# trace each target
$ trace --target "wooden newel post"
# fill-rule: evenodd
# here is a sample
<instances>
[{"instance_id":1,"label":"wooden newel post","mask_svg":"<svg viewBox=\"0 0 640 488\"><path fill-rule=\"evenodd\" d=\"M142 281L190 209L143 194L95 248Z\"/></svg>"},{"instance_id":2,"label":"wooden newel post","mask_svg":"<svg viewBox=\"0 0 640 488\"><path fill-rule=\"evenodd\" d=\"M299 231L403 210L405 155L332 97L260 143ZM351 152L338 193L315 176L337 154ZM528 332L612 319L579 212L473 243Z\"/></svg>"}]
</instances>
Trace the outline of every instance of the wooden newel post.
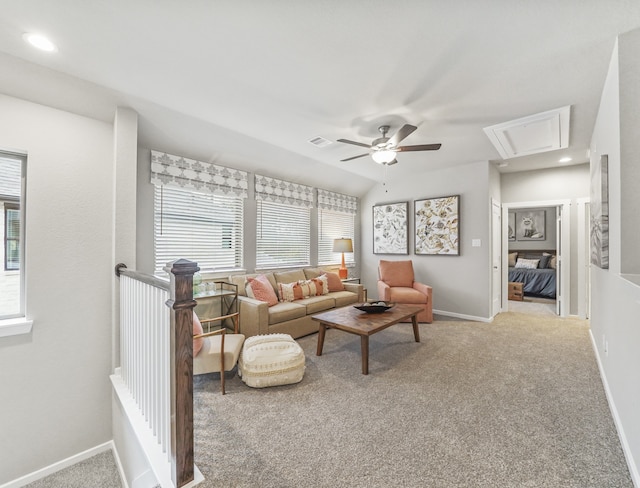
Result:
<instances>
[{"instance_id":1,"label":"wooden newel post","mask_svg":"<svg viewBox=\"0 0 640 488\"><path fill-rule=\"evenodd\" d=\"M196 305L193 295L193 275L200 269L195 262L182 259L170 263L164 268L170 276L170 298L167 304L171 311L170 328L171 380L171 421L172 479L176 487L181 487L194 479L193 401L193 309Z\"/></svg>"}]
</instances>

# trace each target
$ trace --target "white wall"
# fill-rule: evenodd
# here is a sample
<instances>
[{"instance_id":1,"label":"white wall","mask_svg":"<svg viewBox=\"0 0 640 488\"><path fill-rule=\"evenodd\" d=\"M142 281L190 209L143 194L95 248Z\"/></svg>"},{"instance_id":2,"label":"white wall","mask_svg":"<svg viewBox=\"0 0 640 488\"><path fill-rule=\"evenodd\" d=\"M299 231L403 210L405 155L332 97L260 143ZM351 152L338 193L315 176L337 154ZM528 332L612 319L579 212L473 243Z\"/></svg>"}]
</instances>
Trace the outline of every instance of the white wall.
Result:
<instances>
[{"instance_id":1,"label":"white wall","mask_svg":"<svg viewBox=\"0 0 640 488\"><path fill-rule=\"evenodd\" d=\"M625 279L621 275L623 241L628 240L623 234L623 215L638 221L638 206L633 204L640 181L638 172L637 149L640 124L637 115L640 104L637 73L640 68L640 29L620 36L613 54L603 93L591 143L591 162L598 161L601 154L607 154L609 163L609 270L591 266L591 326L594 343L609 400L636 487L640 485L640 417L639 413L640 397L640 328L638 320L640 316L640 287ZM624 195L625 188L631 190L633 195ZM622 110L622 105L634 110ZM629 151L635 146L636 152Z\"/></svg>"},{"instance_id":2,"label":"white wall","mask_svg":"<svg viewBox=\"0 0 640 488\"><path fill-rule=\"evenodd\" d=\"M578 199L589 197L590 179L589 164L578 164L580 165L562 166L555 168L524 172L504 173L501 177L502 203L547 201L554 200L571 200L571 212L570 225L571 241L570 270L571 289L570 296L570 314L577 315L578 311L578 220L577 203Z\"/></svg>"},{"instance_id":3,"label":"white wall","mask_svg":"<svg viewBox=\"0 0 640 488\"><path fill-rule=\"evenodd\" d=\"M433 309L454 316L484 319L490 319L491 290L490 239L491 193L498 192L489 162L483 161L454 168L417 174L410 180L394 180L393 166L388 169L388 178L385 185L377 185L364 196L361 203L362 258L361 267L361 278L367 289L369 298L377 298L377 269L379 260L413 260L415 279L434 287ZM414 200L460 194L460 256L414 255ZM373 254L372 206L380 204L409 201L409 255L383 255ZM471 239L481 239L481 247L471 247Z\"/></svg>"},{"instance_id":4,"label":"white wall","mask_svg":"<svg viewBox=\"0 0 640 488\"><path fill-rule=\"evenodd\" d=\"M108 124L0 94L0 148L28 151L26 223L26 282L27 318L34 320L32 333L25 335L0 338L0 389L2 396L0 411L0 484L12 480L106 442L111 439L111 315L113 197L113 127Z\"/></svg>"}]
</instances>

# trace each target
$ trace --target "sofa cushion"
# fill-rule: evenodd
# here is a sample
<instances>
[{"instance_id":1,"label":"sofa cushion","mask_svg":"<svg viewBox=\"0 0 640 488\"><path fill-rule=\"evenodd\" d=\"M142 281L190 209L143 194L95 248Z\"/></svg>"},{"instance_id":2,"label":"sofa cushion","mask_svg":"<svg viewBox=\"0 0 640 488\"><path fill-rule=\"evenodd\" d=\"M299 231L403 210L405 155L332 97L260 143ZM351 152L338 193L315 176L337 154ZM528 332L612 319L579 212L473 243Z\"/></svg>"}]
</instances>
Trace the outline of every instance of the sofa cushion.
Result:
<instances>
[{"instance_id":1,"label":"sofa cushion","mask_svg":"<svg viewBox=\"0 0 640 488\"><path fill-rule=\"evenodd\" d=\"M339 291L337 292L330 292L327 296L334 299L336 308L346 306L358 302L358 294L354 293L350 291Z\"/></svg>"},{"instance_id":2,"label":"sofa cushion","mask_svg":"<svg viewBox=\"0 0 640 488\"><path fill-rule=\"evenodd\" d=\"M333 297L329 295L322 296L318 296L305 298L295 302L298 304L306 306L306 314L308 315L316 313L333 308L334 308L336 303Z\"/></svg>"},{"instance_id":3,"label":"sofa cushion","mask_svg":"<svg viewBox=\"0 0 640 488\"><path fill-rule=\"evenodd\" d=\"M268 303L269 307L278 303L278 298L272 286L265 275L259 275L256 277L247 279L248 283L246 287L247 295L252 298Z\"/></svg>"},{"instance_id":4,"label":"sofa cushion","mask_svg":"<svg viewBox=\"0 0 640 488\"><path fill-rule=\"evenodd\" d=\"M306 306L302 305L297 302L280 302L268 309L269 325L272 325L298 318L305 317L306 313Z\"/></svg>"},{"instance_id":5,"label":"sofa cushion","mask_svg":"<svg viewBox=\"0 0 640 488\"><path fill-rule=\"evenodd\" d=\"M304 268L303 271L305 275L306 279L311 279L316 278L325 273L326 273L326 271L320 268Z\"/></svg>"},{"instance_id":6,"label":"sofa cushion","mask_svg":"<svg viewBox=\"0 0 640 488\"><path fill-rule=\"evenodd\" d=\"M414 279L414 272L411 260L397 261L392 261L380 260L379 265L379 269L381 280L391 287L412 287Z\"/></svg>"},{"instance_id":7,"label":"sofa cushion","mask_svg":"<svg viewBox=\"0 0 640 488\"><path fill-rule=\"evenodd\" d=\"M304 272L302 269L294 270L283 272L277 272L273 273L275 279L276 285L280 283L290 283L307 280L306 279Z\"/></svg>"}]
</instances>

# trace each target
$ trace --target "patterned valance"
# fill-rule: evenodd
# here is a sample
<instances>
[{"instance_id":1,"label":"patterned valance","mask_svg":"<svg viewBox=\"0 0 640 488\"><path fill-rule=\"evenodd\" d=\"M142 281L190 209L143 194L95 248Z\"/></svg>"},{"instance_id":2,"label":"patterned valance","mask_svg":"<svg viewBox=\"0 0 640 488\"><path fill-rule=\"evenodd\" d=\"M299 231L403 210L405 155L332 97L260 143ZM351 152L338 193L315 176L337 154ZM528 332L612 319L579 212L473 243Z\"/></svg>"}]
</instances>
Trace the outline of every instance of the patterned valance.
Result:
<instances>
[{"instance_id":1,"label":"patterned valance","mask_svg":"<svg viewBox=\"0 0 640 488\"><path fill-rule=\"evenodd\" d=\"M260 200L272 202L283 203L309 208L313 208L313 187L303 185L256 174L255 177L255 188L256 200Z\"/></svg>"},{"instance_id":2,"label":"patterned valance","mask_svg":"<svg viewBox=\"0 0 640 488\"><path fill-rule=\"evenodd\" d=\"M221 195L229 195L244 198L248 198L248 173L219 165L194 160L161 152L151 151L151 183L158 186L170 186L194 190L200 192Z\"/></svg>"},{"instance_id":3,"label":"patterned valance","mask_svg":"<svg viewBox=\"0 0 640 488\"><path fill-rule=\"evenodd\" d=\"M337 211L352 214L357 214L357 198L352 196L337 193L321 189L318 189L318 208Z\"/></svg>"}]
</instances>

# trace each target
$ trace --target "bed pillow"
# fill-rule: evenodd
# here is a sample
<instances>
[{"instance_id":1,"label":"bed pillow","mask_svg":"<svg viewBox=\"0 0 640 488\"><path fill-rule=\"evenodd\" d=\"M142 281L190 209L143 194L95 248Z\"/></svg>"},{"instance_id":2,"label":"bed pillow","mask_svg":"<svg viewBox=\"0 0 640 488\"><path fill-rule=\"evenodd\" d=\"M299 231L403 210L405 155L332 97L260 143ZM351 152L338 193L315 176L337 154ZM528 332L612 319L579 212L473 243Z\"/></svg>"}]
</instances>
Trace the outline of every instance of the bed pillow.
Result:
<instances>
[{"instance_id":1,"label":"bed pillow","mask_svg":"<svg viewBox=\"0 0 640 488\"><path fill-rule=\"evenodd\" d=\"M549 259L547 267L550 269L556 269L556 256L548 253L543 253L543 256L549 256Z\"/></svg>"},{"instance_id":2,"label":"bed pillow","mask_svg":"<svg viewBox=\"0 0 640 488\"><path fill-rule=\"evenodd\" d=\"M508 265L509 267L513 267L515 266L518 253L516 252L512 252L508 254Z\"/></svg>"},{"instance_id":3,"label":"bed pillow","mask_svg":"<svg viewBox=\"0 0 640 488\"><path fill-rule=\"evenodd\" d=\"M549 263L551 259L551 256L547 254L543 254L540 258L538 266L538 268L543 269L545 269L549 267Z\"/></svg>"},{"instance_id":4,"label":"bed pillow","mask_svg":"<svg viewBox=\"0 0 640 488\"><path fill-rule=\"evenodd\" d=\"M532 259L518 258L516 263L514 268L535 269L539 266L538 265L540 260L538 259Z\"/></svg>"},{"instance_id":5,"label":"bed pillow","mask_svg":"<svg viewBox=\"0 0 640 488\"><path fill-rule=\"evenodd\" d=\"M248 278L246 287L247 295L260 301L267 302L268 306L272 306L278 304L278 299L272 286L268 279L265 275L259 275L254 278Z\"/></svg>"}]
</instances>

